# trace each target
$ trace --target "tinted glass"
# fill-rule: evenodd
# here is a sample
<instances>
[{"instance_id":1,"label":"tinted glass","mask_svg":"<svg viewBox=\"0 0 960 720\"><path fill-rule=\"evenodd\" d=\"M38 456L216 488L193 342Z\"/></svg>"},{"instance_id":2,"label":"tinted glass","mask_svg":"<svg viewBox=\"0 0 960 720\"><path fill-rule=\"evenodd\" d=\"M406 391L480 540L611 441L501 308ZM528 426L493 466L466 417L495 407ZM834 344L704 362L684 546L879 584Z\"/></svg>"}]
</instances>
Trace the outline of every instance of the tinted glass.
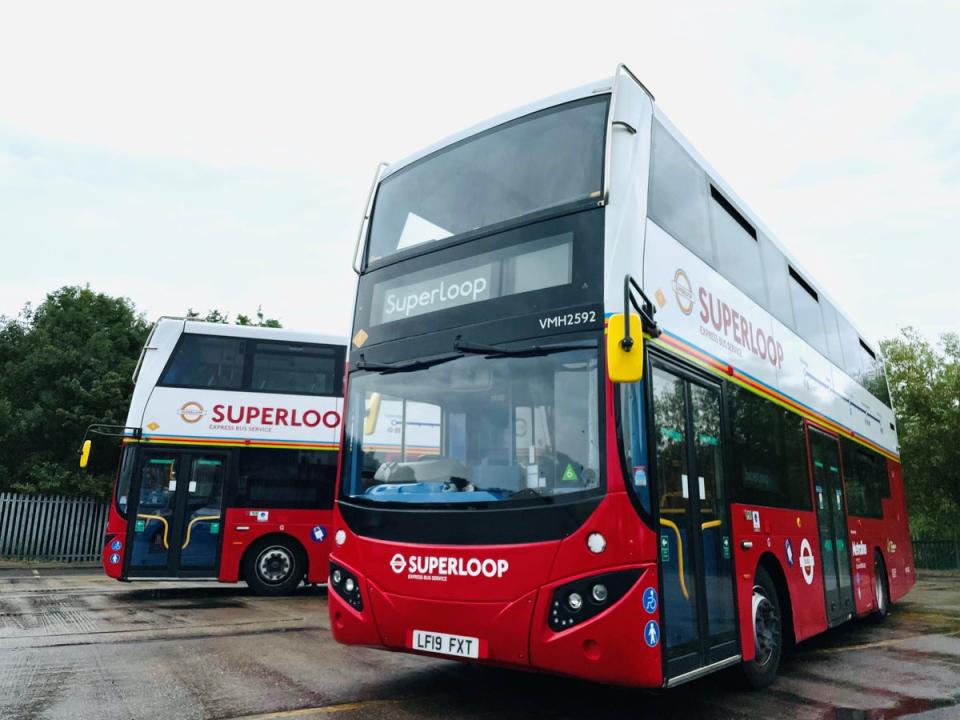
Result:
<instances>
[{"instance_id":1,"label":"tinted glass","mask_svg":"<svg viewBox=\"0 0 960 720\"><path fill-rule=\"evenodd\" d=\"M838 328L840 336L841 347L844 359L844 368L849 376L858 382L862 381L864 369L861 363L861 357L862 351L859 344L859 335L848 320L842 315L838 314Z\"/></svg>"},{"instance_id":2,"label":"tinted glass","mask_svg":"<svg viewBox=\"0 0 960 720\"><path fill-rule=\"evenodd\" d=\"M767 291L758 242L712 197L709 204L716 257L716 268L733 284L762 307L766 308L768 304Z\"/></svg>"},{"instance_id":3,"label":"tinted glass","mask_svg":"<svg viewBox=\"0 0 960 720\"><path fill-rule=\"evenodd\" d=\"M783 255L764 234L760 233L758 237L758 242L765 274L768 293L768 310L782 323L787 327L793 329L794 325L793 308L788 285L789 277L788 265Z\"/></svg>"},{"instance_id":4,"label":"tinted glass","mask_svg":"<svg viewBox=\"0 0 960 720\"><path fill-rule=\"evenodd\" d=\"M838 314L831 304L821 297L820 302L823 317L825 332L825 336L829 358L836 366L844 368L844 358L841 349L841 343L838 324Z\"/></svg>"},{"instance_id":5,"label":"tinted glass","mask_svg":"<svg viewBox=\"0 0 960 720\"><path fill-rule=\"evenodd\" d=\"M335 395L341 372L338 368L338 351L333 348L310 345L264 342L257 342L253 362L251 389L258 391L295 394Z\"/></svg>"},{"instance_id":6,"label":"tinted glass","mask_svg":"<svg viewBox=\"0 0 960 720\"><path fill-rule=\"evenodd\" d=\"M646 511L651 513L649 481L647 471L647 441L643 406L644 389L645 381L620 385L621 399L621 427L628 478L632 483L638 498Z\"/></svg>"},{"instance_id":7,"label":"tinted glass","mask_svg":"<svg viewBox=\"0 0 960 720\"><path fill-rule=\"evenodd\" d=\"M332 509L337 461L337 453L330 451L306 451L259 449L245 449L240 451L236 485L233 492L234 506L244 508L255 508Z\"/></svg>"},{"instance_id":8,"label":"tinted glass","mask_svg":"<svg viewBox=\"0 0 960 720\"><path fill-rule=\"evenodd\" d=\"M366 373L352 375L344 452L344 494L371 501L458 506L523 499L539 502L599 488L600 475L598 368L596 347L537 356L489 358L469 355L422 370L392 374Z\"/></svg>"},{"instance_id":9,"label":"tinted glass","mask_svg":"<svg viewBox=\"0 0 960 720\"><path fill-rule=\"evenodd\" d=\"M796 333L825 356L828 354L826 342L823 318L818 301L792 276L788 276L788 281L794 313Z\"/></svg>"},{"instance_id":10,"label":"tinted glass","mask_svg":"<svg viewBox=\"0 0 960 720\"><path fill-rule=\"evenodd\" d=\"M237 338L184 334L161 380L161 385L203 388L238 389L242 384L245 357L246 341Z\"/></svg>"},{"instance_id":11,"label":"tinted glass","mask_svg":"<svg viewBox=\"0 0 960 720\"><path fill-rule=\"evenodd\" d=\"M890 497L889 481L885 458L849 440L843 440L843 468L849 514L857 516L875 518L882 518L883 514L881 499Z\"/></svg>"},{"instance_id":12,"label":"tinted glass","mask_svg":"<svg viewBox=\"0 0 960 720\"><path fill-rule=\"evenodd\" d=\"M129 494L133 473L133 469L136 457L136 445L128 445L123 447L123 455L118 475L116 491L116 500L118 509L121 515L126 515L129 501Z\"/></svg>"},{"instance_id":13,"label":"tinted glass","mask_svg":"<svg viewBox=\"0 0 960 720\"><path fill-rule=\"evenodd\" d=\"M736 501L741 503L809 510L811 506L810 489L807 474L806 455L802 419L773 403L740 388L734 388L731 393L731 411L734 464L734 481Z\"/></svg>"},{"instance_id":14,"label":"tinted glass","mask_svg":"<svg viewBox=\"0 0 960 720\"><path fill-rule=\"evenodd\" d=\"M699 166L660 123L654 122L652 140L652 159L648 215L661 227L712 266L714 262L708 223L706 178Z\"/></svg>"},{"instance_id":15,"label":"tinted glass","mask_svg":"<svg viewBox=\"0 0 960 720\"><path fill-rule=\"evenodd\" d=\"M526 116L438 151L386 178L380 185L372 218L368 255L371 262L403 249L481 228L574 201L600 197L608 96L604 95L570 103Z\"/></svg>"}]
</instances>

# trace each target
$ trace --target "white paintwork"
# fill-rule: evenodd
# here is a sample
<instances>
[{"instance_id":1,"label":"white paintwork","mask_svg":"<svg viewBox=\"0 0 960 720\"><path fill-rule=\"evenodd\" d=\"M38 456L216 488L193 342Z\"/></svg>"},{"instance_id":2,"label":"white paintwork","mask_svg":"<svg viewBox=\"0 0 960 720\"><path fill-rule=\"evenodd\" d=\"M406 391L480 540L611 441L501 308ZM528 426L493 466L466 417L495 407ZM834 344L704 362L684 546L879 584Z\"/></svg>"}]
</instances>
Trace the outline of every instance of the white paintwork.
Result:
<instances>
[{"instance_id":1,"label":"white paintwork","mask_svg":"<svg viewBox=\"0 0 960 720\"><path fill-rule=\"evenodd\" d=\"M156 387L161 375L182 333L191 333L242 338L346 346L344 338L279 329L209 323L162 317L155 325L146 343L126 422L127 428L140 428L144 439L159 437L231 439L247 439L258 442L281 442L338 443L342 413L342 398L237 391ZM241 422L230 422L229 418L240 419L242 410ZM286 411L278 417L277 410Z\"/></svg>"}]
</instances>

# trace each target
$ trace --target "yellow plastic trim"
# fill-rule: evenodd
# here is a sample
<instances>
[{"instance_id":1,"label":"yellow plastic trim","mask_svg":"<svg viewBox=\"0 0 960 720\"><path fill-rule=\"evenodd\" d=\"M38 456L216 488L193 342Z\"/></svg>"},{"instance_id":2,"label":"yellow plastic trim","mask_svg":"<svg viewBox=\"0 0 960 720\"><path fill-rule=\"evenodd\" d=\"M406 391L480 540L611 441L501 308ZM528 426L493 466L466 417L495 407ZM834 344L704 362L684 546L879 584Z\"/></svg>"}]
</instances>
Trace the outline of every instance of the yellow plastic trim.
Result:
<instances>
[{"instance_id":1,"label":"yellow plastic trim","mask_svg":"<svg viewBox=\"0 0 960 720\"><path fill-rule=\"evenodd\" d=\"M198 516L194 518L189 522L186 535L186 539L181 549L186 549L190 542L191 538L192 529L195 523L203 521L212 521L221 519L219 514L215 516Z\"/></svg>"},{"instance_id":2,"label":"yellow plastic trim","mask_svg":"<svg viewBox=\"0 0 960 720\"><path fill-rule=\"evenodd\" d=\"M660 524L673 530L677 540L678 565L679 577L679 581L682 593L685 599L689 600L689 594L685 582L684 573L683 550L682 540L678 526L669 520L660 517Z\"/></svg>"},{"instance_id":3,"label":"yellow plastic trim","mask_svg":"<svg viewBox=\"0 0 960 720\"><path fill-rule=\"evenodd\" d=\"M92 445L92 441L88 439L83 442L79 464L79 468L86 468L88 464L90 454Z\"/></svg>"},{"instance_id":4,"label":"yellow plastic trim","mask_svg":"<svg viewBox=\"0 0 960 720\"><path fill-rule=\"evenodd\" d=\"M158 515L142 514L138 514L137 517L142 518L156 520L160 521L163 525L164 529L163 536L163 543L165 549L169 550L168 539L168 534L169 526L166 518Z\"/></svg>"},{"instance_id":5,"label":"yellow plastic trim","mask_svg":"<svg viewBox=\"0 0 960 720\"><path fill-rule=\"evenodd\" d=\"M641 321L638 315L630 314L633 345L629 352L620 345L625 336L625 314L615 314L608 318L606 330L606 349L608 374L612 383L631 383L639 381L643 376L643 338Z\"/></svg>"}]
</instances>

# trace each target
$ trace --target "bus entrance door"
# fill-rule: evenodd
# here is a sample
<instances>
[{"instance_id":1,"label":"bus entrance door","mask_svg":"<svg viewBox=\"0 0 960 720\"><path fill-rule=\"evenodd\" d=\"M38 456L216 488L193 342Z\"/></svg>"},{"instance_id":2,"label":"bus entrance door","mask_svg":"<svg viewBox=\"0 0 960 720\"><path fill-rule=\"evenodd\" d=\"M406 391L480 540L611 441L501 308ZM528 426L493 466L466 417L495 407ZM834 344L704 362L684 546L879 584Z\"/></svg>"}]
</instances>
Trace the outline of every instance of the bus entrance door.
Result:
<instances>
[{"instance_id":1,"label":"bus entrance door","mask_svg":"<svg viewBox=\"0 0 960 720\"><path fill-rule=\"evenodd\" d=\"M654 363L652 381L656 479L659 502L659 556L663 597L662 618L668 684L677 684L710 669L738 660L733 582L731 537L722 461L721 394L719 386L695 375Z\"/></svg>"},{"instance_id":2,"label":"bus entrance door","mask_svg":"<svg viewBox=\"0 0 960 720\"><path fill-rule=\"evenodd\" d=\"M850 618L854 612L850 556L847 540L844 489L841 479L840 466L840 450L837 438L826 434L808 426L808 438L810 450L810 464L815 494L825 594L825 602L828 625L833 626Z\"/></svg>"},{"instance_id":3,"label":"bus entrance door","mask_svg":"<svg viewBox=\"0 0 960 720\"><path fill-rule=\"evenodd\" d=\"M126 577L199 577L216 575L219 553L222 519L222 500L227 458L224 453L169 450L148 450L143 452L131 495L133 501L129 509Z\"/></svg>"}]
</instances>

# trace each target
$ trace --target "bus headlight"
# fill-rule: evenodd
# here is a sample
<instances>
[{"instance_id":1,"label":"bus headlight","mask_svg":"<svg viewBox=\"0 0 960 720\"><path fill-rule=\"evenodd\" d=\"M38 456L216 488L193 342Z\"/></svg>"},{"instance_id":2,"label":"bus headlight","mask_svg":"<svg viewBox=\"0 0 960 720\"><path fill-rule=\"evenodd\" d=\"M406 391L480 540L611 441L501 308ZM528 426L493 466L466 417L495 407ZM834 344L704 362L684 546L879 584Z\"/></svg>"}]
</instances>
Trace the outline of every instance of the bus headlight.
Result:
<instances>
[{"instance_id":1,"label":"bus headlight","mask_svg":"<svg viewBox=\"0 0 960 720\"><path fill-rule=\"evenodd\" d=\"M358 611L363 611L363 604L358 580L352 573L330 561L330 586L333 590L338 595L352 607Z\"/></svg>"},{"instance_id":2,"label":"bus headlight","mask_svg":"<svg viewBox=\"0 0 960 720\"><path fill-rule=\"evenodd\" d=\"M579 579L556 588L553 593L548 621L550 628L555 631L561 631L592 618L618 602L633 586L644 572L640 569L630 569Z\"/></svg>"}]
</instances>

